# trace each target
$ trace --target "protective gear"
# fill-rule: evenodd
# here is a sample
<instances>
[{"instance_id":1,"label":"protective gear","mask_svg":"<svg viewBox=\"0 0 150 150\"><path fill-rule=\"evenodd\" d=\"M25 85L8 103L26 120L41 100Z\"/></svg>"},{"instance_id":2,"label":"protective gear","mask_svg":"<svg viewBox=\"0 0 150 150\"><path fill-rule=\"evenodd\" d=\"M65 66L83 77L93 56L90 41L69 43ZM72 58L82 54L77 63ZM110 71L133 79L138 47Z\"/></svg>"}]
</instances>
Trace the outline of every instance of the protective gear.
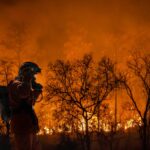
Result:
<instances>
[{"instance_id":1,"label":"protective gear","mask_svg":"<svg viewBox=\"0 0 150 150\"><path fill-rule=\"evenodd\" d=\"M38 93L31 89L31 85L28 83L17 80L13 80L9 86L9 105L12 113L11 120L11 126L12 132L16 133L20 133L25 132L23 133L32 132L37 132L38 126L38 120L32 107L38 97L39 94Z\"/></svg>"},{"instance_id":2,"label":"protective gear","mask_svg":"<svg viewBox=\"0 0 150 150\"><path fill-rule=\"evenodd\" d=\"M33 76L39 73L41 73L41 68L36 64L32 62L25 62L20 66L18 76L16 79L20 79L18 80L28 82L31 84L31 88L36 92L41 94L41 101L43 97L42 92L43 86L39 83L36 82L36 78Z\"/></svg>"},{"instance_id":3,"label":"protective gear","mask_svg":"<svg viewBox=\"0 0 150 150\"><path fill-rule=\"evenodd\" d=\"M41 68L36 64L32 62L24 62L20 67L19 72L19 76L22 75L24 69L28 68L32 71L30 72L33 72L33 74L36 74L41 72Z\"/></svg>"},{"instance_id":4,"label":"protective gear","mask_svg":"<svg viewBox=\"0 0 150 150\"><path fill-rule=\"evenodd\" d=\"M43 88L41 84L37 83L36 82L34 75L42 71L41 70L35 63L30 62L26 62L20 67L18 76L14 81L13 80L9 86L9 105L11 109L12 113L11 122L11 130L14 134L16 138L16 143L18 140L17 136L18 137L22 137L22 135L26 135L26 141L31 141L27 139L29 138L27 137L33 138L34 135L39 131L38 120L36 115L32 106L33 106L41 93L42 93L42 88ZM19 147L22 145L18 143L17 144L18 146L18 150L21 150ZM40 88L39 90L39 86L40 84Z\"/></svg>"}]
</instances>

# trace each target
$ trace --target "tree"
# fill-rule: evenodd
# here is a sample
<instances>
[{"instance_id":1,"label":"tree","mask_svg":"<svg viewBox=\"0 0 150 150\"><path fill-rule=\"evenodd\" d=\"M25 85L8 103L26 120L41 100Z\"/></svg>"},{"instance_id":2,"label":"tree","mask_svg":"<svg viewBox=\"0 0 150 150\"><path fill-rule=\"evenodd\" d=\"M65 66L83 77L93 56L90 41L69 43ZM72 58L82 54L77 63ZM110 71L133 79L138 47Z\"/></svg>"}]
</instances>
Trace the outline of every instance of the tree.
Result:
<instances>
[{"instance_id":1,"label":"tree","mask_svg":"<svg viewBox=\"0 0 150 150\"><path fill-rule=\"evenodd\" d=\"M5 85L6 86L9 84L10 80L14 79L13 78L14 68L14 62L10 60L7 60L4 59L0 60L0 74L1 84Z\"/></svg>"},{"instance_id":2,"label":"tree","mask_svg":"<svg viewBox=\"0 0 150 150\"><path fill-rule=\"evenodd\" d=\"M134 83L131 83L129 78L125 77L127 78L123 81L128 95L133 103L136 110L141 119L142 123L141 131L141 135L143 146L143 150L147 150L148 148L148 141L149 137L148 128L148 116L150 105L150 55L135 53L132 55L132 59L128 62L128 68L131 70L132 74L136 80L139 84L138 87L135 87L135 80ZM142 110L138 104L138 102L139 96L142 95L143 94L142 98L144 107L144 110ZM137 92L138 91L133 88L139 89L141 93L137 93ZM138 99L137 96L137 95L138 95Z\"/></svg>"},{"instance_id":3,"label":"tree","mask_svg":"<svg viewBox=\"0 0 150 150\"><path fill-rule=\"evenodd\" d=\"M91 55L86 55L82 58L84 59L77 60L73 62L69 61L66 62L62 60L58 60L54 63L49 64L48 70L47 87L46 86L47 99L52 101L59 102L60 110L65 110L66 113L67 111L67 115L71 116L76 119L81 121L80 122L84 125L85 142L86 148L88 150L90 149L90 139L89 122L93 117L93 116L97 114L98 109L103 101L107 98L117 85L115 81L119 81L115 74L114 68L115 64L108 58L102 58L97 65L96 63L95 63Z\"/></svg>"},{"instance_id":4,"label":"tree","mask_svg":"<svg viewBox=\"0 0 150 150\"><path fill-rule=\"evenodd\" d=\"M100 123L98 127L99 127L97 134L97 136L99 143L100 147L104 147L105 150L106 148L106 143L108 147L109 145L109 149L112 150L113 148L113 146L114 136L116 132L115 131L115 123L114 114L111 109L109 104L107 103L102 103L100 107L99 112L97 112L99 115L99 121Z\"/></svg>"}]
</instances>

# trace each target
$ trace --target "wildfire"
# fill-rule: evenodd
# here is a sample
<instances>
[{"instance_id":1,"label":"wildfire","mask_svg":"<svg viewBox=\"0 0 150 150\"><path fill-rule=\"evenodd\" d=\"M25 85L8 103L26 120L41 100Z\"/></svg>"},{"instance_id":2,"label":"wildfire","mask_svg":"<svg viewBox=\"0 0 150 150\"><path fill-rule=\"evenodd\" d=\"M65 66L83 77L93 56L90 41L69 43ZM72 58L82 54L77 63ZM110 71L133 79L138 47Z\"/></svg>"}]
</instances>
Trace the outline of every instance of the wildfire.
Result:
<instances>
[{"instance_id":1,"label":"wildfire","mask_svg":"<svg viewBox=\"0 0 150 150\"><path fill-rule=\"evenodd\" d=\"M126 130L128 129L136 126L136 124L135 124L133 119L131 119L127 121L124 127L125 131Z\"/></svg>"},{"instance_id":2,"label":"wildfire","mask_svg":"<svg viewBox=\"0 0 150 150\"><path fill-rule=\"evenodd\" d=\"M122 117L122 120L115 122L114 114L112 112L109 116L107 115L103 116L99 119L99 123L98 120L97 115L95 115L89 120L88 121L88 131L90 132L101 131L109 133L109 132L120 131L126 131L131 128L135 128L139 126L142 126L142 121L138 114L133 114ZM46 114L45 115L43 115L47 117L44 117L45 122L41 122L41 128L38 134L41 135L51 135L55 133L60 133L65 132L70 133L74 130L72 124L71 125L67 123L63 120L58 123L59 122L52 122L50 120L50 116ZM74 122L75 128L75 130L79 130L77 131L83 133L86 131L86 120L81 115L80 118ZM88 114L89 116L92 114ZM55 123L56 123L58 124L56 125Z\"/></svg>"},{"instance_id":3,"label":"wildfire","mask_svg":"<svg viewBox=\"0 0 150 150\"><path fill-rule=\"evenodd\" d=\"M46 126L42 129L41 128L38 134L39 135L46 135L44 134L48 135L52 135L53 134L53 130L49 128Z\"/></svg>"},{"instance_id":4,"label":"wildfire","mask_svg":"<svg viewBox=\"0 0 150 150\"><path fill-rule=\"evenodd\" d=\"M131 128L135 128L137 126L141 126L142 124L140 117L138 118L136 119L138 120L132 119L127 120L124 124L122 123L117 123L116 128L117 132L118 131L122 129L126 131L127 130ZM44 128L41 128L38 134L39 135L50 135L54 134L54 129L50 128L46 126L42 127ZM112 126L110 125L111 124L105 123L100 120L100 130L101 130L105 132L111 132L112 130ZM83 120L82 118L81 123L78 127L78 128L80 132L84 132L86 130L86 126L84 118ZM59 133L63 132L63 129L59 128L60 129L57 129L58 134ZM92 119L90 123L89 121L89 127L92 128L92 125L90 124L93 124ZM71 132L71 128L69 128L68 132ZM96 127L97 127L97 123L95 122L94 122Z\"/></svg>"},{"instance_id":5,"label":"wildfire","mask_svg":"<svg viewBox=\"0 0 150 150\"><path fill-rule=\"evenodd\" d=\"M137 125L141 126L142 124L140 116L137 120L131 119L126 121L126 124L124 126L124 130L128 130L127 129L136 127Z\"/></svg>"},{"instance_id":6,"label":"wildfire","mask_svg":"<svg viewBox=\"0 0 150 150\"><path fill-rule=\"evenodd\" d=\"M104 132L110 132L111 130L111 128L109 124L103 124L101 128Z\"/></svg>"}]
</instances>

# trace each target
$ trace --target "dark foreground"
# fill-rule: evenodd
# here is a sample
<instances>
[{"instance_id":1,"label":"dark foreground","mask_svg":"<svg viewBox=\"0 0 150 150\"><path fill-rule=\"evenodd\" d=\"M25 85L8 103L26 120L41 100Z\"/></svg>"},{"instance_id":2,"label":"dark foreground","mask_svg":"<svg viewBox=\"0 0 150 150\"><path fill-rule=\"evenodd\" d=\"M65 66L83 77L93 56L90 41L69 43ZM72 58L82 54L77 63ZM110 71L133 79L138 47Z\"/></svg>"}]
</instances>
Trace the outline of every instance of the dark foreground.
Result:
<instances>
[{"instance_id":1,"label":"dark foreground","mask_svg":"<svg viewBox=\"0 0 150 150\"><path fill-rule=\"evenodd\" d=\"M122 137L123 136L119 135L120 137L116 137L115 139L111 140L106 139L102 137L100 137L99 141L93 138L92 139L91 150L124 150L128 149L133 150L141 150L141 142L138 136L129 133L125 135L127 136ZM56 135L41 135L40 134L39 139L42 145L42 150L83 150L83 143L80 141L73 138L69 138L68 136L62 134ZM6 136L0 136L0 150L13 150L14 145L13 147L12 145L10 149L10 147L8 139ZM150 147L149 148L150 150Z\"/></svg>"}]
</instances>

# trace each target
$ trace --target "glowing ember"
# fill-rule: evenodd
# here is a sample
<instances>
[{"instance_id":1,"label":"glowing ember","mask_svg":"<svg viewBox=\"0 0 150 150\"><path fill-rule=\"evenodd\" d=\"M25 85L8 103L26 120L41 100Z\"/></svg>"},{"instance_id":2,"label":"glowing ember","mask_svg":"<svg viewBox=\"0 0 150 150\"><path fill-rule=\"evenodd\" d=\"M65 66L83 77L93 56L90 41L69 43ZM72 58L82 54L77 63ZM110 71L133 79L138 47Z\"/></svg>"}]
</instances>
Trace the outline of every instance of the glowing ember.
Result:
<instances>
[{"instance_id":1,"label":"glowing ember","mask_svg":"<svg viewBox=\"0 0 150 150\"><path fill-rule=\"evenodd\" d=\"M127 121L124 127L125 131L126 130L130 128L135 127L135 124L133 119L131 119Z\"/></svg>"},{"instance_id":2,"label":"glowing ember","mask_svg":"<svg viewBox=\"0 0 150 150\"><path fill-rule=\"evenodd\" d=\"M39 131L38 135L44 135L44 134L48 135L52 135L53 134L53 130L45 126L44 128Z\"/></svg>"},{"instance_id":3,"label":"glowing ember","mask_svg":"<svg viewBox=\"0 0 150 150\"><path fill-rule=\"evenodd\" d=\"M142 124L140 116L137 120L132 119L128 120L127 121L125 125L124 124L124 129L127 130L127 129L136 127L137 125L141 126Z\"/></svg>"}]
</instances>

